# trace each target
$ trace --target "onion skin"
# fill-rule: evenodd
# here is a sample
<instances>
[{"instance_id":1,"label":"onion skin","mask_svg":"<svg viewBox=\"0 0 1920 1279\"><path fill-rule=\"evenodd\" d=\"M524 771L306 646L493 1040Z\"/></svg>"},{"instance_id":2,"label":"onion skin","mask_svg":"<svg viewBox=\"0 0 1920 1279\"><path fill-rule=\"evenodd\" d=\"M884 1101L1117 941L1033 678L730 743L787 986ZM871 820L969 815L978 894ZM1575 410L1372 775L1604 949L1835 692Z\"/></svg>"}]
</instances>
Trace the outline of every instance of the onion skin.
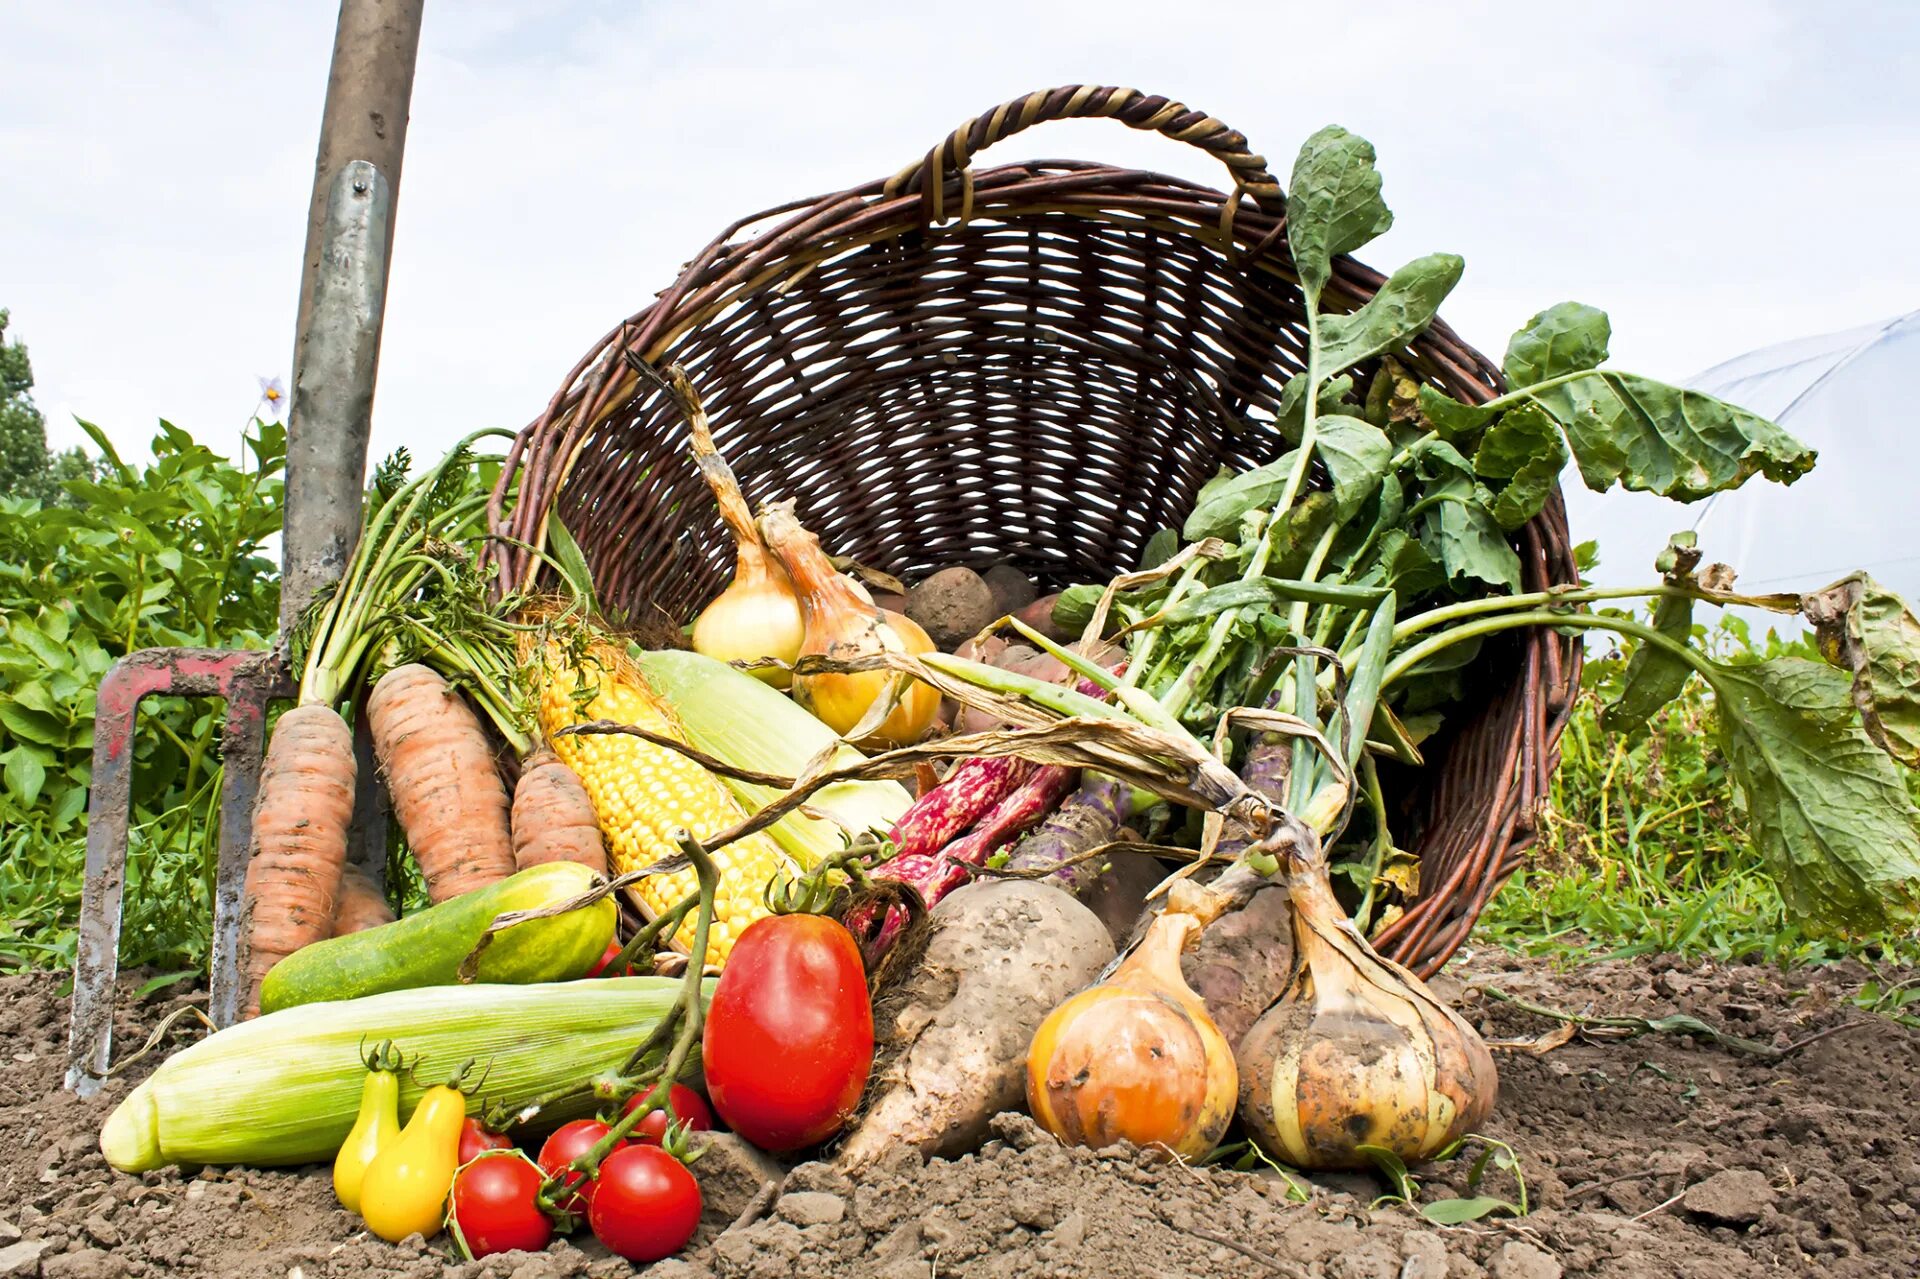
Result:
<instances>
[{"instance_id":1,"label":"onion skin","mask_svg":"<svg viewBox=\"0 0 1920 1279\"><path fill-rule=\"evenodd\" d=\"M1362 1145L1385 1147L1410 1165L1429 1160L1485 1122L1498 1094L1492 1056L1477 1033L1409 971L1375 954L1337 905L1321 862L1291 876L1296 967L1285 993L1250 1029L1239 1045L1240 1113L1256 1143L1274 1159L1308 1170L1368 1168L1373 1161Z\"/></svg>"},{"instance_id":2,"label":"onion skin","mask_svg":"<svg viewBox=\"0 0 1920 1279\"><path fill-rule=\"evenodd\" d=\"M805 616L805 634L799 657L821 656L838 661L849 661L887 651L915 654L933 651L935 646L924 630L903 615L882 611L858 593L851 581L833 568L815 536L800 525L791 502L768 504L760 518L760 532L787 571ZM939 692L924 683L886 670L794 676L792 683L793 700L843 736L860 724L873 704L906 680L897 703L876 730L860 739L858 745L892 747L915 743L926 735L940 706Z\"/></svg>"},{"instance_id":3,"label":"onion skin","mask_svg":"<svg viewBox=\"0 0 1920 1279\"><path fill-rule=\"evenodd\" d=\"M692 626L691 647L702 655L726 662L750 662L771 657L787 665L748 668L748 673L775 687L786 689L792 680L789 666L798 659L805 636L805 617L787 574L776 564L770 562L761 546L740 542L737 572L731 584L702 611Z\"/></svg>"},{"instance_id":4,"label":"onion skin","mask_svg":"<svg viewBox=\"0 0 1920 1279\"><path fill-rule=\"evenodd\" d=\"M1054 1010L1036 1033L1027 1056L1028 1107L1038 1123L1062 1141L1098 1149L1125 1140L1142 1147L1158 1147L1183 1160L1203 1157L1217 1146L1233 1117L1238 1082L1233 1052L1179 972L1179 952L1201 931L1198 919L1170 911L1157 919L1138 947L1109 980L1077 994Z\"/></svg>"}]
</instances>

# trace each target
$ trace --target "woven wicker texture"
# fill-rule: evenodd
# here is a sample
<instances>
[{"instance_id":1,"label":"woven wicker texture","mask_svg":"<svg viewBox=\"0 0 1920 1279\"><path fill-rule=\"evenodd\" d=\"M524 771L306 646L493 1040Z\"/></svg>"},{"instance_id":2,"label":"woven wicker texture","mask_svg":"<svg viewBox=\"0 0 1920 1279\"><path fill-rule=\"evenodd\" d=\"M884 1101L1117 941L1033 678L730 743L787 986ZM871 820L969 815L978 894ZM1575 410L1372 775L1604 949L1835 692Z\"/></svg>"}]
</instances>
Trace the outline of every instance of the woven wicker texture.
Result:
<instances>
[{"instance_id":1,"label":"woven wicker texture","mask_svg":"<svg viewBox=\"0 0 1920 1279\"><path fill-rule=\"evenodd\" d=\"M1304 358L1302 304L1285 245L1282 192L1243 137L1201 113L1123 88L1072 86L1020 98L965 124L923 160L883 182L781 207L735 223L701 251L657 300L595 343L516 443L493 510L503 582L524 582L538 565L522 548L551 504L585 549L602 599L641 628L686 622L728 580L732 548L689 456L685 429L663 391L634 366L684 364L709 411L716 439L753 501L790 496L826 546L911 581L944 565L1011 562L1047 586L1102 579L1132 565L1155 530L1180 524L1198 487L1220 468L1272 461L1284 444L1248 410L1270 410ZM1571 642L1543 631L1488 647L1480 662L1481 712L1431 744L1428 767L1397 774L1402 841L1421 855L1421 895L1380 937L1384 952L1429 973L1464 940L1487 897L1528 848L1579 669ZM1065 116L1107 116L1203 147L1226 164L1234 194L1162 175L1070 160L969 169L976 151L1018 129ZM1498 393L1499 371L1438 322L1405 357L1416 375L1473 403ZM1575 580L1563 508L1558 498L1517 538L1528 590ZM1342 258L1324 305L1345 310L1369 298L1382 277Z\"/></svg>"}]
</instances>

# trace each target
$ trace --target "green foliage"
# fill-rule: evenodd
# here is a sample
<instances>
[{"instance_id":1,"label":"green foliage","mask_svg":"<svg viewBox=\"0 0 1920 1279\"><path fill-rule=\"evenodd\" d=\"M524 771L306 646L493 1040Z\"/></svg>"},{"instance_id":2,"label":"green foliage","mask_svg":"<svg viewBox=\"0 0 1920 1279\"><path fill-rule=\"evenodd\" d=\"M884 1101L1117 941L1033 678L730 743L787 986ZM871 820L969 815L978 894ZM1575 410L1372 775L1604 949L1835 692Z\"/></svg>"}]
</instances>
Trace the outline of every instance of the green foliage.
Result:
<instances>
[{"instance_id":1,"label":"green foliage","mask_svg":"<svg viewBox=\"0 0 1920 1279\"><path fill-rule=\"evenodd\" d=\"M1911 960L1920 952L1906 932L1896 929L1844 943L1817 937L1791 918L1779 884L1770 873L1725 754L1715 693L1701 679L1693 679L1636 733L1608 731L1601 715L1627 684L1628 662L1617 649L1589 659L1579 700L1562 742L1562 763L1553 783L1540 844L1490 904L1477 931L1481 941L1535 954L1627 956L1668 952L1789 964L1822 962L1851 954L1886 953ZM1734 670L1756 669L1759 663L1802 660L1814 654L1810 642L1754 635L1739 617L1729 615L1714 628L1693 627L1694 642ZM1906 774L1906 787L1920 794L1920 778Z\"/></svg>"},{"instance_id":2,"label":"green foliage","mask_svg":"<svg viewBox=\"0 0 1920 1279\"><path fill-rule=\"evenodd\" d=\"M163 421L144 469L127 465L97 429L82 423L103 451L101 477L68 484L75 505L55 508L30 498L0 498L0 964L70 963L80 893L97 683L115 659L134 649L159 646L264 648L272 640L278 604L277 566L262 544L280 530L284 428L255 422L244 466L236 466ZM211 702L159 697L145 702L134 745L133 802L123 959L178 968L204 964L209 941L218 820L220 706Z\"/></svg>"},{"instance_id":3,"label":"green foliage","mask_svg":"<svg viewBox=\"0 0 1920 1279\"><path fill-rule=\"evenodd\" d=\"M5 335L10 313L0 308L0 497L32 498L48 505L67 505L73 500L66 489L67 481L96 479L95 463L78 449L51 454L47 446L44 418L29 396L34 383L26 348L17 341L7 342Z\"/></svg>"}]
</instances>

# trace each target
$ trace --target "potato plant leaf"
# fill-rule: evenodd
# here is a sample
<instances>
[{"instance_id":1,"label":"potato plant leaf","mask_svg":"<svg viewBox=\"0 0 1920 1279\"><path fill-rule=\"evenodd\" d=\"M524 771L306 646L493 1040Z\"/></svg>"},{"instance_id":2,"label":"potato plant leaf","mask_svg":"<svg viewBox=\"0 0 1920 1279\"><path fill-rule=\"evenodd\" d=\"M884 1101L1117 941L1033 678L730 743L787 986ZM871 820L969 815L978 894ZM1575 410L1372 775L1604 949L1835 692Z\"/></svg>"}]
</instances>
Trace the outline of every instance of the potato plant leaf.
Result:
<instances>
[{"instance_id":1,"label":"potato plant leaf","mask_svg":"<svg viewBox=\"0 0 1920 1279\"><path fill-rule=\"evenodd\" d=\"M1852 676L1852 698L1867 734L1882 750L1908 767L1920 768L1920 622L1909 604L1864 573L1856 573L1803 600L1803 610L1816 629L1820 649L1829 662Z\"/></svg>"},{"instance_id":2,"label":"potato plant leaf","mask_svg":"<svg viewBox=\"0 0 1920 1279\"><path fill-rule=\"evenodd\" d=\"M1791 914L1812 934L1870 933L1910 924L1920 906L1920 815L1891 759L1870 741L1856 718L1848 677L1822 663L1788 656L1750 665L1716 666L1709 677L1720 707L1721 741L1733 773L1747 799L1754 838Z\"/></svg>"},{"instance_id":3,"label":"potato plant leaf","mask_svg":"<svg viewBox=\"0 0 1920 1279\"><path fill-rule=\"evenodd\" d=\"M1558 429L1550 417L1536 406L1528 403L1505 414L1483 434L1473 460L1474 471L1485 479L1505 481L1491 510L1503 530L1516 531L1537 515L1553 492L1568 455Z\"/></svg>"},{"instance_id":4,"label":"potato plant leaf","mask_svg":"<svg viewBox=\"0 0 1920 1279\"><path fill-rule=\"evenodd\" d=\"M1316 452L1328 472L1339 518L1344 520L1353 514L1380 485L1387 473L1393 454L1392 445L1385 433L1371 424L1354 417L1336 416L1321 420L1317 425Z\"/></svg>"},{"instance_id":5,"label":"potato plant leaf","mask_svg":"<svg viewBox=\"0 0 1920 1279\"><path fill-rule=\"evenodd\" d=\"M1331 258L1362 246L1391 227L1392 215L1380 197L1381 176L1374 166L1375 151L1370 142L1332 124L1313 134L1302 146L1293 169L1287 201L1287 227L1289 247L1304 290L1315 299L1331 276Z\"/></svg>"},{"instance_id":6,"label":"potato plant leaf","mask_svg":"<svg viewBox=\"0 0 1920 1279\"><path fill-rule=\"evenodd\" d=\"M1769 420L1708 395L1612 370L1597 370L1525 392L1528 399L1548 412L1563 430L1586 485L1602 493L1617 483L1630 490L1653 492L1685 503L1738 487L1756 473L1787 485L1813 467L1816 453Z\"/></svg>"},{"instance_id":7,"label":"potato plant leaf","mask_svg":"<svg viewBox=\"0 0 1920 1279\"><path fill-rule=\"evenodd\" d=\"M1609 357L1610 323L1605 312L1579 303L1563 302L1538 313L1511 338L1502 367L1510 387L1526 387L1570 373L1598 368Z\"/></svg>"},{"instance_id":8,"label":"potato plant leaf","mask_svg":"<svg viewBox=\"0 0 1920 1279\"><path fill-rule=\"evenodd\" d=\"M1454 254L1437 253L1416 259L1397 270L1368 302L1349 314L1323 316L1319 322L1318 369L1327 377L1374 357L1401 347L1428 329L1441 303L1461 277L1465 262Z\"/></svg>"}]
</instances>

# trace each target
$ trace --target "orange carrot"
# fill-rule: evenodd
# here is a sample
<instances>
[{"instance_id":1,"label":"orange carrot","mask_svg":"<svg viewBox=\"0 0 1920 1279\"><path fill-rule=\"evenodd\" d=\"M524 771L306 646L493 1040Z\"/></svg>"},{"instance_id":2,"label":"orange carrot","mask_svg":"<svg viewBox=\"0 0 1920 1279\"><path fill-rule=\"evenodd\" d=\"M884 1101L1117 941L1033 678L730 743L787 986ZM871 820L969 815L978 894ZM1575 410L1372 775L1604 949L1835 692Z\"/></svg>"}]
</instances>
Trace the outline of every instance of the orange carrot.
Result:
<instances>
[{"instance_id":1,"label":"orange carrot","mask_svg":"<svg viewBox=\"0 0 1920 1279\"><path fill-rule=\"evenodd\" d=\"M393 922L395 917L383 894L366 871L357 864L349 863L345 868L331 936L343 936Z\"/></svg>"},{"instance_id":2,"label":"orange carrot","mask_svg":"<svg viewBox=\"0 0 1920 1279\"><path fill-rule=\"evenodd\" d=\"M367 713L377 759L388 786L394 811L423 875L431 899L435 904L507 877L515 871L508 830L508 800L486 736L476 715L440 675L420 664L396 666L381 677L367 700Z\"/></svg>"},{"instance_id":3,"label":"orange carrot","mask_svg":"<svg viewBox=\"0 0 1920 1279\"><path fill-rule=\"evenodd\" d=\"M243 971L247 980L246 1017L257 1014L260 982L276 961L330 935L342 878L357 775L351 729L329 705L305 704L286 712L277 723L263 763L252 827L252 850L246 876L242 947Z\"/></svg>"},{"instance_id":4,"label":"orange carrot","mask_svg":"<svg viewBox=\"0 0 1920 1279\"><path fill-rule=\"evenodd\" d=\"M583 785L573 770L544 748L527 757L512 801L512 839L515 868L520 869L556 860L576 861L604 875L607 871L607 859L595 811Z\"/></svg>"}]
</instances>

